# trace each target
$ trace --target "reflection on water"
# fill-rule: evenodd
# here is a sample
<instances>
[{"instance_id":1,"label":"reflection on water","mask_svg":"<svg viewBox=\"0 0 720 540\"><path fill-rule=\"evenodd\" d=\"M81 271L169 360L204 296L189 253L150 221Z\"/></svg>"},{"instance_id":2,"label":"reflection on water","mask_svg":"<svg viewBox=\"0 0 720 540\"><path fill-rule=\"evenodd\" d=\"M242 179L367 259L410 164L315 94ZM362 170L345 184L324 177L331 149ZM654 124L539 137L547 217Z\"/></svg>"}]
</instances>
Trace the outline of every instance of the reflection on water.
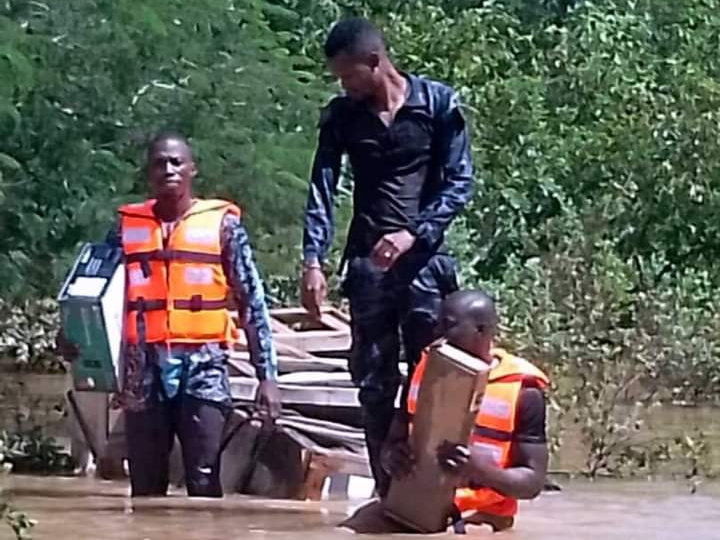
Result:
<instances>
[{"instance_id":1,"label":"reflection on water","mask_svg":"<svg viewBox=\"0 0 720 540\"><path fill-rule=\"evenodd\" d=\"M84 538L111 540L242 540L256 538L284 538L302 540L334 540L353 535L333 527L357 504L345 501L323 502L271 501L234 495L221 500L186 499L180 492L168 498L133 501L127 498L128 489L125 483L77 479L12 477L9 484L14 493L14 505L28 513L39 522L34 532L34 538L65 540ZM520 540L603 540L607 539L640 540L720 539L720 484L703 484L695 495L690 495L684 484L604 481L595 483L577 482L564 483L564 492L543 494L537 501L521 504L520 515L514 530L494 536L486 529L470 529L469 537L508 538ZM388 538L381 536L367 536L366 538Z\"/></svg>"}]
</instances>

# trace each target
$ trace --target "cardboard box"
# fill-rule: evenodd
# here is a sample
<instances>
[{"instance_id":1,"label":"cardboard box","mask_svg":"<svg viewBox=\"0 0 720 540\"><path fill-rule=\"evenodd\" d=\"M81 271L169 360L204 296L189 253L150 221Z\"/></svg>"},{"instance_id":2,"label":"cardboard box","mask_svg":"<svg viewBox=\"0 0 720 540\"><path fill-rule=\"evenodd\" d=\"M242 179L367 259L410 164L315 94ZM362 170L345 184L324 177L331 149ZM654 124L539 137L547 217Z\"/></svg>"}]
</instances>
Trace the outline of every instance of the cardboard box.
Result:
<instances>
[{"instance_id":1,"label":"cardboard box","mask_svg":"<svg viewBox=\"0 0 720 540\"><path fill-rule=\"evenodd\" d=\"M114 392L119 390L119 360L124 319L125 283L125 270L122 261L122 250L102 243L84 245L58 296L63 328L66 338L79 346L80 356L72 365L73 384L76 390L100 392Z\"/></svg>"},{"instance_id":2,"label":"cardboard box","mask_svg":"<svg viewBox=\"0 0 720 540\"><path fill-rule=\"evenodd\" d=\"M443 344L431 350L419 391L416 410L410 436L410 442L417 460L415 475L411 478L393 480L384 504L386 513L395 520L419 532L434 533L445 530L452 507L455 489L452 478L443 473L436 459L436 449L444 440L462 442L469 441L488 380L489 367L486 363L447 344Z\"/></svg>"}]
</instances>

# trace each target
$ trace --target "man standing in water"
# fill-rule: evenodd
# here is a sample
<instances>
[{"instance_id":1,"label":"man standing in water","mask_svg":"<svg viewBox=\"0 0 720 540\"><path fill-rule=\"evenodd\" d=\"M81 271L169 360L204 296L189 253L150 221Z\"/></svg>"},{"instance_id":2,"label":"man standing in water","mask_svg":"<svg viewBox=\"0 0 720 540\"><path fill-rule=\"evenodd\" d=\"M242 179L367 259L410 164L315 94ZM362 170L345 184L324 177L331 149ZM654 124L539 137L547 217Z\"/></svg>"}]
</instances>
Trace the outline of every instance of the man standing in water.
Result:
<instances>
[{"instance_id":1,"label":"man standing in water","mask_svg":"<svg viewBox=\"0 0 720 540\"><path fill-rule=\"evenodd\" d=\"M153 199L120 207L120 231L110 234L110 242L122 246L127 270L126 309L123 343L124 386L120 400L125 410L132 496L161 496L167 494L169 457L176 434L181 441L187 489L189 496L222 497L219 473L221 439L227 414L232 406L226 362L229 348L239 335L227 307L231 297L237 305L259 381L259 403L276 417L281 403L276 383L277 365L263 289L238 207L228 201L195 199L192 194L192 183L197 171L190 146L184 136L166 132L154 138L148 146L146 170ZM61 352L69 361L77 356L77 348L62 338L62 330L58 339Z\"/></svg>"},{"instance_id":2,"label":"man standing in water","mask_svg":"<svg viewBox=\"0 0 720 540\"><path fill-rule=\"evenodd\" d=\"M314 161L305 217L302 298L304 307L317 318L328 291L323 268L334 234L333 205L343 154L348 153L354 181L353 216L343 258L348 270L342 289L350 301L353 343L349 367L362 405L366 440L377 491L383 495L390 479L379 463L379 454L394 416L394 403L401 378L398 367L401 335L408 365L414 366L423 348L431 342L441 298L457 289L454 260L444 251L444 232L472 196L473 176L469 137L455 91L441 83L399 71L390 60L381 32L364 18L352 18L338 22L331 30L324 47L330 70L341 83L346 93L333 99L322 111L318 146Z\"/></svg>"}]
</instances>

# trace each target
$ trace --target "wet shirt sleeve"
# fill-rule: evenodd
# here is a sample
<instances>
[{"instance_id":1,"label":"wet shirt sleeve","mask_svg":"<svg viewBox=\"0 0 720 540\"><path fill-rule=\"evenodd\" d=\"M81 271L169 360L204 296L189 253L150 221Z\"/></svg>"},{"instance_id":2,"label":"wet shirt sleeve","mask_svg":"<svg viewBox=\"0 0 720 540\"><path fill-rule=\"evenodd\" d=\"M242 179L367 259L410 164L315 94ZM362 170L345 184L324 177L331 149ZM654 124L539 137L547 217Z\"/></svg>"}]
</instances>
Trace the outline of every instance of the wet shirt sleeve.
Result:
<instances>
[{"instance_id":1,"label":"wet shirt sleeve","mask_svg":"<svg viewBox=\"0 0 720 540\"><path fill-rule=\"evenodd\" d=\"M516 414L517 419L515 431L513 435L513 440L517 442L536 444L543 444L547 442L546 433L546 410L545 397L543 391L537 388L532 387L522 389L518 402Z\"/></svg>"},{"instance_id":2,"label":"wet shirt sleeve","mask_svg":"<svg viewBox=\"0 0 720 540\"><path fill-rule=\"evenodd\" d=\"M318 144L312 166L310 183L305 212L303 238L303 256L306 263L324 262L332 243L334 234L334 200L339 178L342 155L342 148L336 135L331 116L331 110L328 106L321 114Z\"/></svg>"},{"instance_id":3,"label":"wet shirt sleeve","mask_svg":"<svg viewBox=\"0 0 720 540\"><path fill-rule=\"evenodd\" d=\"M264 287L255 263L247 232L239 217L229 214L224 217L221 237L223 266L235 300L237 304L240 321L246 333L251 360L256 368L257 375L260 380L277 378L277 358L271 332L269 312L266 304Z\"/></svg>"},{"instance_id":4,"label":"wet shirt sleeve","mask_svg":"<svg viewBox=\"0 0 720 540\"><path fill-rule=\"evenodd\" d=\"M453 95L449 100L449 104L444 110L437 113L438 139L437 159L442 171L443 180L441 186L425 206L419 217L415 233L420 243L426 246L435 246L440 242L447 227L471 199L474 191L474 172L468 130L458 102L457 96Z\"/></svg>"}]
</instances>

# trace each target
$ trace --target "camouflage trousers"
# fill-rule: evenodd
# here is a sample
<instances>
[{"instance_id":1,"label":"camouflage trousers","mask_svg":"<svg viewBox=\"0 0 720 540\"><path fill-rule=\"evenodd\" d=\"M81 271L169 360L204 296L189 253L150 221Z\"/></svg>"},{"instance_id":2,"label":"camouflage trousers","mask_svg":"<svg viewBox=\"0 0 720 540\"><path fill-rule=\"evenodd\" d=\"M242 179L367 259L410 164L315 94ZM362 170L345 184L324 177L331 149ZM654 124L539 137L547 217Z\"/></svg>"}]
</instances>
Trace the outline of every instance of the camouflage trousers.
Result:
<instances>
[{"instance_id":1,"label":"camouflage trousers","mask_svg":"<svg viewBox=\"0 0 720 540\"><path fill-rule=\"evenodd\" d=\"M401 350L411 370L417 363L423 349L433 341L441 302L446 295L457 290L456 263L452 257L444 253L420 254L410 252L399 259L390 270L384 271L376 267L368 257L356 257L349 260L343 291L350 301L352 344L349 366L353 382L359 389L367 447L377 491L382 495L387 488L390 481L380 466L380 452L391 425L395 410L394 404L401 381L399 366Z\"/></svg>"}]
</instances>

